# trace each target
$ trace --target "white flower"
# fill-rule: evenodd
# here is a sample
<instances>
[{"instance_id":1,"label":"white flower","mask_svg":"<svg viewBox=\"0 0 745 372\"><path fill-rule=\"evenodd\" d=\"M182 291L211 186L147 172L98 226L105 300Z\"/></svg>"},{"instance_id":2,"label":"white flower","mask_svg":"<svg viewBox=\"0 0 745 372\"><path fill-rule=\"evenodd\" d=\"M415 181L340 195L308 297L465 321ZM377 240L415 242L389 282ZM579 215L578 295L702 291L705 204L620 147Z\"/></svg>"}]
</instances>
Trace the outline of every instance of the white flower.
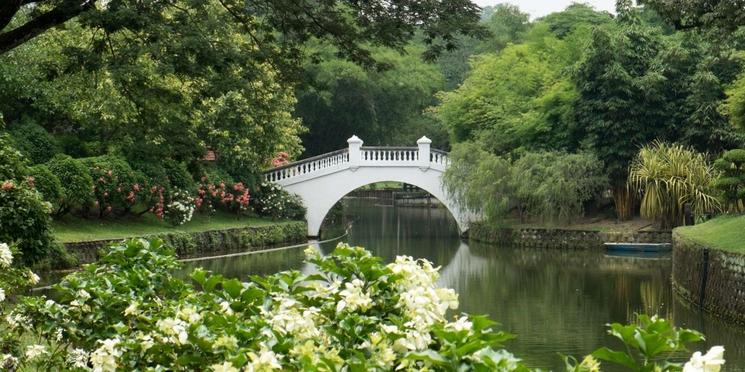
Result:
<instances>
[{"instance_id":1,"label":"white flower","mask_svg":"<svg viewBox=\"0 0 745 372\"><path fill-rule=\"evenodd\" d=\"M716 372L720 371L721 367L725 362L723 355L725 350L723 346L714 346L704 355L697 351L692 356L690 360L684 366L683 372Z\"/></svg>"},{"instance_id":2,"label":"white flower","mask_svg":"<svg viewBox=\"0 0 745 372\"><path fill-rule=\"evenodd\" d=\"M4 301L6 297L5 298L5 293L3 289L1 287L0 289L0 302Z\"/></svg>"},{"instance_id":3,"label":"white flower","mask_svg":"<svg viewBox=\"0 0 745 372\"><path fill-rule=\"evenodd\" d=\"M157 322L156 325L161 332L168 336L165 341L176 344L184 344L188 343L188 334L186 330L187 325L184 321L180 319L166 318Z\"/></svg>"},{"instance_id":4,"label":"white flower","mask_svg":"<svg viewBox=\"0 0 745 372\"><path fill-rule=\"evenodd\" d=\"M143 351L145 351L151 348L154 344L154 342L152 336L148 335L140 335L138 338Z\"/></svg>"},{"instance_id":5,"label":"white flower","mask_svg":"<svg viewBox=\"0 0 745 372\"><path fill-rule=\"evenodd\" d=\"M12 355L8 354L0 354L0 369L4 368L11 369L17 365L18 363L18 359Z\"/></svg>"},{"instance_id":6,"label":"white flower","mask_svg":"<svg viewBox=\"0 0 745 372\"><path fill-rule=\"evenodd\" d=\"M29 284L31 285L35 285L39 283L40 279L40 277L36 274L30 270L29 269L27 273Z\"/></svg>"},{"instance_id":7,"label":"white flower","mask_svg":"<svg viewBox=\"0 0 745 372\"><path fill-rule=\"evenodd\" d=\"M6 322L10 327L10 329L14 330L20 326L24 326L28 324L29 323L29 319L23 315L18 313L12 312L7 316L6 317Z\"/></svg>"},{"instance_id":8,"label":"white flower","mask_svg":"<svg viewBox=\"0 0 745 372\"><path fill-rule=\"evenodd\" d=\"M229 302L225 301L224 301L220 303L220 305L221 311L225 314L229 316L234 314Z\"/></svg>"},{"instance_id":9,"label":"white flower","mask_svg":"<svg viewBox=\"0 0 745 372\"><path fill-rule=\"evenodd\" d=\"M200 321L202 317L200 313L199 313L194 306L189 305L185 306L178 311L177 316L185 321L190 324L193 324Z\"/></svg>"},{"instance_id":10,"label":"white flower","mask_svg":"<svg viewBox=\"0 0 745 372\"><path fill-rule=\"evenodd\" d=\"M77 298L81 299L83 303L91 297L89 293L85 290L84 289L80 289L77 293Z\"/></svg>"},{"instance_id":11,"label":"white flower","mask_svg":"<svg viewBox=\"0 0 745 372\"><path fill-rule=\"evenodd\" d=\"M63 337L63 330L60 328L59 327L55 333L55 340L58 341L62 341Z\"/></svg>"},{"instance_id":12,"label":"white flower","mask_svg":"<svg viewBox=\"0 0 745 372\"><path fill-rule=\"evenodd\" d=\"M446 328L455 330L455 331L459 332L464 330L468 330L470 331L472 329L473 323L468 320L468 317L464 316L460 316L455 322L447 323Z\"/></svg>"},{"instance_id":13,"label":"white flower","mask_svg":"<svg viewBox=\"0 0 745 372\"><path fill-rule=\"evenodd\" d=\"M117 358L123 354L117 347L120 341L121 340L115 338L113 339L108 339L100 341L101 346L92 353L90 360L93 366L93 372L115 372L118 365Z\"/></svg>"},{"instance_id":14,"label":"white flower","mask_svg":"<svg viewBox=\"0 0 745 372\"><path fill-rule=\"evenodd\" d=\"M87 352L82 349L77 348L70 351L67 357L68 363L74 367L79 368L87 368L88 364L89 356Z\"/></svg>"},{"instance_id":15,"label":"white flower","mask_svg":"<svg viewBox=\"0 0 745 372\"><path fill-rule=\"evenodd\" d=\"M252 352L251 351L248 355L251 361L247 366L246 370L251 372L279 370L282 368L279 362L276 354L262 345L262 347L258 355Z\"/></svg>"},{"instance_id":16,"label":"white flower","mask_svg":"<svg viewBox=\"0 0 745 372\"><path fill-rule=\"evenodd\" d=\"M222 335L224 336L221 336L215 341L213 345L213 349L226 348L224 349L232 350L236 349L238 346L238 340L233 336L228 336Z\"/></svg>"},{"instance_id":17,"label":"white flower","mask_svg":"<svg viewBox=\"0 0 745 372\"><path fill-rule=\"evenodd\" d=\"M125 316L136 315L139 313L139 309L138 308L139 304L137 302L133 302L125 309L123 313Z\"/></svg>"},{"instance_id":18,"label":"white flower","mask_svg":"<svg viewBox=\"0 0 745 372\"><path fill-rule=\"evenodd\" d=\"M351 312L359 309L364 312L370 308L372 304L372 300L368 294L363 291L364 283L359 279L354 279L351 283L349 282L345 283L345 289L338 293L343 298L337 303L336 312L340 312L346 308Z\"/></svg>"},{"instance_id":19,"label":"white flower","mask_svg":"<svg viewBox=\"0 0 745 372\"><path fill-rule=\"evenodd\" d=\"M7 243L0 243L0 267L6 268L11 266L13 259L12 253Z\"/></svg>"},{"instance_id":20,"label":"white flower","mask_svg":"<svg viewBox=\"0 0 745 372\"><path fill-rule=\"evenodd\" d=\"M210 366L213 372L238 372L239 370L232 365L233 364L229 362L225 362L222 364L215 364Z\"/></svg>"},{"instance_id":21,"label":"white flower","mask_svg":"<svg viewBox=\"0 0 745 372\"><path fill-rule=\"evenodd\" d=\"M45 346L36 344L34 345L30 345L28 346L25 354L26 358L30 361L32 361L39 357L48 353Z\"/></svg>"}]
</instances>

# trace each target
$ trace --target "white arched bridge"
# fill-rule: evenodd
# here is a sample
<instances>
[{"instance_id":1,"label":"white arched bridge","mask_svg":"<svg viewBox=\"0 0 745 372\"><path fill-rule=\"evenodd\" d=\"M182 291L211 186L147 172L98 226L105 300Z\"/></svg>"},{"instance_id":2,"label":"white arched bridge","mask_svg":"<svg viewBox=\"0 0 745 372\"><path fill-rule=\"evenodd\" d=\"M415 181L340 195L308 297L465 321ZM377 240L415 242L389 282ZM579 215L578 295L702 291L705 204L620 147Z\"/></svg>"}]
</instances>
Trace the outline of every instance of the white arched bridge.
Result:
<instances>
[{"instance_id":1,"label":"white arched bridge","mask_svg":"<svg viewBox=\"0 0 745 372\"><path fill-rule=\"evenodd\" d=\"M425 136L417 141L417 147L362 147L363 141L356 136L352 136L348 141L348 148L302 160L269 170L264 173L265 181L276 183L289 192L298 195L303 201L307 209L308 237L318 237L323 220L333 205L350 192L365 185L379 182L390 181L402 182L416 186L428 192L438 199L450 212L457 222L461 235L468 231L468 214L460 208L444 190L442 176L449 164L448 155L445 151L430 149L431 141Z\"/></svg>"}]
</instances>

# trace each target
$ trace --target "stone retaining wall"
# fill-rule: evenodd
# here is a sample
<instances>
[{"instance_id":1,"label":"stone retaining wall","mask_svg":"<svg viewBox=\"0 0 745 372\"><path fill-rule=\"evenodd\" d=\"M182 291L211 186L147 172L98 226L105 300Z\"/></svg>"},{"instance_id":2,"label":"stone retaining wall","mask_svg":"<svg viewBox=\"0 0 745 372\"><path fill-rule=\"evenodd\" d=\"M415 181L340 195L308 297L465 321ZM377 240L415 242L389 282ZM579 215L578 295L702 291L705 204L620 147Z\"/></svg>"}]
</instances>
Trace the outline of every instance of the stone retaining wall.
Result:
<instances>
[{"instance_id":1,"label":"stone retaining wall","mask_svg":"<svg viewBox=\"0 0 745 372\"><path fill-rule=\"evenodd\" d=\"M287 243L297 243L306 241L306 234L307 226L305 222L295 221L293 222L268 225L189 233L179 232L156 234L146 236L146 238L160 238L176 249L178 256L182 258L192 256L227 253L241 251L252 251ZM105 240L69 243L64 244L69 253L75 256L80 264L95 262L98 258L99 249L113 242L121 241L122 239Z\"/></svg>"},{"instance_id":2,"label":"stone retaining wall","mask_svg":"<svg viewBox=\"0 0 745 372\"><path fill-rule=\"evenodd\" d=\"M490 243L505 243L517 246L545 248L564 248L585 249L602 248L605 242L663 243L670 243L672 240L670 231L607 232L584 230L578 230L543 228L496 228L477 223L472 225L468 233L470 239Z\"/></svg>"},{"instance_id":3,"label":"stone retaining wall","mask_svg":"<svg viewBox=\"0 0 745 372\"><path fill-rule=\"evenodd\" d=\"M673 287L676 293L691 306L702 309L729 322L745 325L745 255L721 250L708 248L701 244L689 239L677 231L673 232Z\"/></svg>"}]
</instances>

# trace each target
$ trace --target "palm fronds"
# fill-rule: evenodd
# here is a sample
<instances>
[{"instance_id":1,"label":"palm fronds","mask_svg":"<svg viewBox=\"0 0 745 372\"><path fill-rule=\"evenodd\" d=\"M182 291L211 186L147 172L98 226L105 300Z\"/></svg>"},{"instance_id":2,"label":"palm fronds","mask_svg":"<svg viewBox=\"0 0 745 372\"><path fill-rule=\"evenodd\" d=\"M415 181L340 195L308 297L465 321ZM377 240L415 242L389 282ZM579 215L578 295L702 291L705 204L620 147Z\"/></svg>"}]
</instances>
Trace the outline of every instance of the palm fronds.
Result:
<instances>
[{"instance_id":1,"label":"palm fronds","mask_svg":"<svg viewBox=\"0 0 745 372\"><path fill-rule=\"evenodd\" d=\"M628 186L642 195L641 212L642 217L652 218L659 222L662 227L668 228L684 224L684 204L690 204L692 211L696 216L721 210L721 202L713 195L712 182L716 177L716 172L704 155L681 145L656 141L651 144L643 147L630 166L628 182Z\"/></svg>"}]
</instances>

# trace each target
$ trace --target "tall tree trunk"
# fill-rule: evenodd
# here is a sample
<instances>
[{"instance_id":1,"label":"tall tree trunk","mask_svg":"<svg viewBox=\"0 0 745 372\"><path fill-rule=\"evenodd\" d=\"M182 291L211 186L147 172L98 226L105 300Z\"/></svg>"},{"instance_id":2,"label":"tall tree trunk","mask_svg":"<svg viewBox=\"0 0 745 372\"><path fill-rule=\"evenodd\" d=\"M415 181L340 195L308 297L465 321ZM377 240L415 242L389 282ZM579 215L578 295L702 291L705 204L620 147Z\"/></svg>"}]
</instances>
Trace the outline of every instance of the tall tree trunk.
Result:
<instances>
[{"instance_id":1,"label":"tall tree trunk","mask_svg":"<svg viewBox=\"0 0 745 372\"><path fill-rule=\"evenodd\" d=\"M613 198L617 216L618 220L623 221L628 220L632 216L633 202L633 197L629 189L626 184L618 184L613 186L612 191Z\"/></svg>"}]
</instances>

